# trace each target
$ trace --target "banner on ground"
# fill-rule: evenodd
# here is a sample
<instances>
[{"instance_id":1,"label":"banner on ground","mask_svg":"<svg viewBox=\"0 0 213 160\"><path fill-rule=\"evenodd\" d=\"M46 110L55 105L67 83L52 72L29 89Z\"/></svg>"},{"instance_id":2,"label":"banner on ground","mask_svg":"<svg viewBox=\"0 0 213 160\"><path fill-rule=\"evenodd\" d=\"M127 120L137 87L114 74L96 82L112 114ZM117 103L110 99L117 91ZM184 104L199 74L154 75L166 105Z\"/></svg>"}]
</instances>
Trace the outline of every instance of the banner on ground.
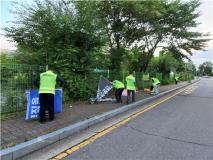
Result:
<instances>
[{"instance_id":1,"label":"banner on ground","mask_svg":"<svg viewBox=\"0 0 213 160\"><path fill-rule=\"evenodd\" d=\"M102 99L113 87L110 81L106 78L102 76L101 76L99 81L97 94L96 98L98 101Z\"/></svg>"},{"instance_id":2,"label":"banner on ground","mask_svg":"<svg viewBox=\"0 0 213 160\"><path fill-rule=\"evenodd\" d=\"M28 120L36 118L40 117L39 116L39 108L40 110L39 97L38 90L28 90L30 91L26 91L27 99L27 105L26 118L24 119ZM55 90L54 105L54 113L58 113L62 112L62 89L57 89Z\"/></svg>"}]
</instances>

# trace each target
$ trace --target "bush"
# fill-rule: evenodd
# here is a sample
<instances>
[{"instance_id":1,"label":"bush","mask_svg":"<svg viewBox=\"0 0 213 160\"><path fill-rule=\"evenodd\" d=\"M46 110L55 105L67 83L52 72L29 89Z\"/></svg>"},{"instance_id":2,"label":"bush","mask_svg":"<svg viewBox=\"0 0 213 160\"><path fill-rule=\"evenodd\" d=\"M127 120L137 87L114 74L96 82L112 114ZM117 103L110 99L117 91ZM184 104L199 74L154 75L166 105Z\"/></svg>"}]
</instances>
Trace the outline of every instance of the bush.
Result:
<instances>
[{"instance_id":1,"label":"bush","mask_svg":"<svg viewBox=\"0 0 213 160\"><path fill-rule=\"evenodd\" d=\"M26 109L27 102L26 95L25 96L24 91L14 92L14 90L7 90L6 92L2 93L1 98L1 113L7 113L19 111L22 111Z\"/></svg>"},{"instance_id":2,"label":"bush","mask_svg":"<svg viewBox=\"0 0 213 160\"><path fill-rule=\"evenodd\" d=\"M64 101L77 100L85 100L95 95L97 90L98 80L99 82L99 76L93 76L89 74L82 75L80 74L75 74L73 73L69 75L67 74L62 75L62 79L63 78L65 82L63 87L64 93Z\"/></svg>"},{"instance_id":3,"label":"bush","mask_svg":"<svg viewBox=\"0 0 213 160\"><path fill-rule=\"evenodd\" d=\"M171 80L167 78L166 79L162 79L161 83L162 85L166 85L171 83Z\"/></svg>"}]
</instances>

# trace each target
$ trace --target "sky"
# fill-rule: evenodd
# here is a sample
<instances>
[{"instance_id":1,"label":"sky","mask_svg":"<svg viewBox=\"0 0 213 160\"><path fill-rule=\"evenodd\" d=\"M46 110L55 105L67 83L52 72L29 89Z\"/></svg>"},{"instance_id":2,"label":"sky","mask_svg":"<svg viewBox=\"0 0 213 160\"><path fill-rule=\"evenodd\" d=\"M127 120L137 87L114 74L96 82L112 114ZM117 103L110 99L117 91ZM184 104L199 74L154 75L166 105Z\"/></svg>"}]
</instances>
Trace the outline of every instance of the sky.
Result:
<instances>
[{"instance_id":1,"label":"sky","mask_svg":"<svg viewBox=\"0 0 213 160\"><path fill-rule=\"evenodd\" d=\"M199 23L200 21L201 23L196 29L196 31L207 33L208 32L211 34L210 38L212 39L210 42L209 40L208 47L204 49L206 50L204 51L196 51L191 58L194 63L195 63L196 67L197 67L201 64L206 61L210 61L213 63L213 0L201 0L202 4L199 8L201 15L198 19Z\"/></svg>"},{"instance_id":2,"label":"sky","mask_svg":"<svg viewBox=\"0 0 213 160\"><path fill-rule=\"evenodd\" d=\"M7 40L4 36L4 31L1 29L5 27L11 26L11 23L7 22L14 20L14 15L9 11L13 9L12 1L16 1L26 3L32 3L33 0L0 0L0 50L5 49L9 50L13 50L17 49L15 43L12 43ZM210 39L213 39L213 0L200 0L202 3L200 7L199 8L201 15L198 19L199 23L200 21L201 23L195 30L200 32L205 33L209 32L211 35ZM197 67L202 63L206 61L211 61L213 64L213 40L212 40L208 43L208 47L204 49L206 50L204 51L195 51L193 55L191 58L194 63Z\"/></svg>"}]
</instances>

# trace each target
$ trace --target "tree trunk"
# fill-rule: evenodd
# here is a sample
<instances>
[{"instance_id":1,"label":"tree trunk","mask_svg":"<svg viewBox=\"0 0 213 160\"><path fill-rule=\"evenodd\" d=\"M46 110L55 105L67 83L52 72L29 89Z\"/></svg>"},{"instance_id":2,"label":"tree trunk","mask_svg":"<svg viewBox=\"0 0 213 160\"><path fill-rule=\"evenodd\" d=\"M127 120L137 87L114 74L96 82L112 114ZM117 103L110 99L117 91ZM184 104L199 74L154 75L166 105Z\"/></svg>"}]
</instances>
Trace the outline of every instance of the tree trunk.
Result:
<instances>
[{"instance_id":1,"label":"tree trunk","mask_svg":"<svg viewBox=\"0 0 213 160\"><path fill-rule=\"evenodd\" d=\"M148 54L145 58L147 59L144 61L144 63L142 67L140 67L140 72L145 72L147 69L151 59L153 55L153 53L149 53L151 52L147 53Z\"/></svg>"}]
</instances>

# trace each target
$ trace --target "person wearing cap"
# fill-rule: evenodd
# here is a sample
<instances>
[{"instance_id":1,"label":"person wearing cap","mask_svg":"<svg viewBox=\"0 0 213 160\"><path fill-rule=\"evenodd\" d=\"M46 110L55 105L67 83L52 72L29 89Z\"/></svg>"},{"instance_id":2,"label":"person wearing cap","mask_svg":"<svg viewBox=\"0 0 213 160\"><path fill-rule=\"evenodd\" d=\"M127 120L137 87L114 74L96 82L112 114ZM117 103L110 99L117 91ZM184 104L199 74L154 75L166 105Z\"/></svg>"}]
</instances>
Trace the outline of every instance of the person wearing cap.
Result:
<instances>
[{"instance_id":1,"label":"person wearing cap","mask_svg":"<svg viewBox=\"0 0 213 160\"><path fill-rule=\"evenodd\" d=\"M112 83L114 89L115 87L115 94L116 102L118 103L122 103L122 98L121 98L123 90L124 90L124 84L121 82L117 80L114 80Z\"/></svg>"},{"instance_id":2,"label":"person wearing cap","mask_svg":"<svg viewBox=\"0 0 213 160\"><path fill-rule=\"evenodd\" d=\"M158 94L159 93L160 81L156 78L152 78L151 80L152 80L151 88L150 91L151 89L151 94Z\"/></svg>"},{"instance_id":3,"label":"person wearing cap","mask_svg":"<svg viewBox=\"0 0 213 160\"><path fill-rule=\"evenodd\" d=\"M52 68L48 68L48 70L47 71L42 73L38 76L34 82L35 85L38 89L39 87L39 94L40 110L39 114L40 118L40 122L42 123L46 121L45 112L45 110L48 110L49 115L49 119L50 121L54 120L54 103L55 87L57 82L60 82L59 85L62 86L64 81L63 80L63 79L52 71Z\"/></svg>"},{"instance_id":4,"label":"person wearing cap","mask_svg":"<svg viewBox=\"0 0 213 160\"><path fill-rule=\"evenodd\" d=\"M129 104L129 98L131 94L132 96L132 102L136 101L135 100L135 90L136 92L135 77L133 76L133 72L130 71L128 76L126 78L126 82L127 96L127 104Z\"/></svg>"}]
</instances>

